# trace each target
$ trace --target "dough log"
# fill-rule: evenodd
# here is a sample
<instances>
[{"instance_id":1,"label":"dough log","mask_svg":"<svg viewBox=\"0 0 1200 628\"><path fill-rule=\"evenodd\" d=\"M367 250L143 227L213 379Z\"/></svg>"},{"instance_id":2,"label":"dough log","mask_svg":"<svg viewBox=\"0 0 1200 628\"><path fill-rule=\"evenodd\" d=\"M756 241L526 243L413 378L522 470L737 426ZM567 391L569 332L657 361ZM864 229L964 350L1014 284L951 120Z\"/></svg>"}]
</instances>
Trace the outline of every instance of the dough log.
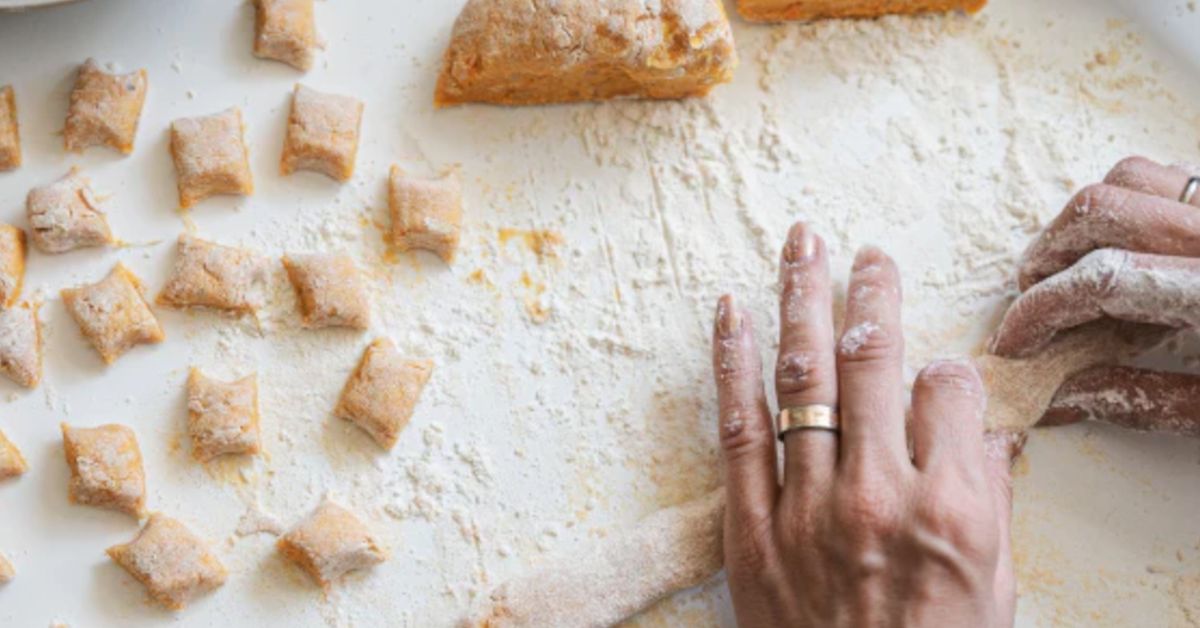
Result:
<instances>
[{"instance_id":1,"label":"dough log","mask_svg":"<svg viewBox=\"0 0 1200 628\"><path fill-rule=\"evenodd\" d=\"M759 21L810 20L825 18L863 18L876 17L887 14L910 14L961 10L974 14L986 5L987 0L737 0L738 12L748 20Z\"/></svg>"}]
</instances>

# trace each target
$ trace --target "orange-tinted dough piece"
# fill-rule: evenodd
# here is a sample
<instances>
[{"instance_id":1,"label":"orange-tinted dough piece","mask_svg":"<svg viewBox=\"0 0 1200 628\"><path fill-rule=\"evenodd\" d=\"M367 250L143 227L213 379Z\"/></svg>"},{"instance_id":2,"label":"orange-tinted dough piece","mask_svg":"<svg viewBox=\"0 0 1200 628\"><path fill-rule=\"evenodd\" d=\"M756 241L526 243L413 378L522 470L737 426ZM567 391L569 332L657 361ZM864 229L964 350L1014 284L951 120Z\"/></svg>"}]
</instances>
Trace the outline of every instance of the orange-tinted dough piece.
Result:
<instances>
[{"instance_id":1,"label":"orange-tinted dough piece","mask_svg":"<svg viewBox=\"0 0 1200 628\"><path fill-rule=\"evenodd\" d=\"M288 175L297 170L313 170L339 181L348 181L354 172L363 108L362 102L351 97L321 92L298 84L294 91L281 162L281 174Z\"/></svg>"},{"instance_id":2,"label":"orange-tinted dough piece","mask_svg":"<svg viewBox=\"0 0 1200 628\"><path fill-rule=\"evenodd\" d=\"M433 370L433 363L428 360L409 360L402 357L392 342L386 339L377 339L365 351L358 366L345 385L335 410L335 416L354 423L371 435L380 446L386 449L394 447L400 433L408 423Z\"/></svg>"},{"instance_id":3,"label":"orange-tinted dough piece","mask_svg":"<svg viewBox=\"0 0 1200 628\"><path fill-rule=\"evenodd\" d=\"M350 571L368 568L383 562L386 558L386 554L365 525L351 512L327 498L309 516L277 541L277 548L283 556L297 565L323 587L327 587Z\"/></svg>"},{"instance_id":4,"label":"orange-tinted dough piece","mask_svg":"<svg viewBox=\"0 0 1200 628\"><path fill-rule=\"evenodd\" d=\"M38 318L37 306L26 302L0 311L0 373L15 383L26 388L34 388L39 384L42 374L42 345L40 324Z\"/></svg>"},{"instance_id":5,"label":"orange-tinted dough piece","mask_svg":"<svg viewBox=\"0 0 1200 628\"><path fill-rule=\"evenodd\" d=\"M24 231L17 227L6 224L0 224L0 307L8 308L16 303L20 296L23 286L27 253L26 237Z\"/></svg>"},{"instance_id":6,"label":"orange-tinted dough piece","mask_svg":"<svg viewBox=\"0 0 1200 628\"><path fill-rule=\"evenodd\" d=\"M304 325L310 328L335 327L347 327L357 329L366 329L370 321L370 308L366 288L361 278L361 274L352 259L346 255L311 254L307 255L288 255L283 258L283 264L296 293Z\"/></svg>"},{"instance_id":7,"label":"orange-tinted dough piece","mask_svg":"<svg viewBox=\"0 0 1200 628\"><path fill-rule=\"evenodd\" d=\"M15 93L11 85L0 86L0 171L12 170L20 166L22 161L20 140L15 97Z\"/></svg>"},{"instance_id":8,"label":"orange-tinted dough piece","mask_svg":"<svg viewBox=\"0 0 1200 628\"><path fill-rule=\"evenodd\" d=\"M810 20L825 18L868 18L891 14L910 14L961 10L972 13L979 11L986 5L987 0L737 0L737 7L740 14L748 20L759 21Z\"/></svg>"},{"instance_id":9,"label":"orange-tinted dough piece","mask_svg":"<svg viewBox=\"0 0 1200 628\"><path fill-rule=\"evenodd\" d=\"M716 85L730 81L738 61L732 31L721 0L605 0L469 0L455 23L435 93L435 105L446 106L469 102L522 105L601 100L620 97L671 99L704 96Z\"/></svg>"},{"instance_id":10,"label":"orange-tinted dough piece","mask_svg":"<svg viewBox=\"0 0 1200 628\"><path fill-rule=\"evenodd\" d=\"M170 147L177 174L177 185L181 207L187 208L213 195L250 195L254 189L247 148L244 142L244 125L240 109L235 107L207 116L177 119L171 125Z\"/></svg>"},{"instance_id":11,"label":"orange-tinted dough piece","mask_svg":"<svg viewBox=\"0 0 1200 628\"><path fill-rule=\"evenodd\" d=\"M171 610L182 610L196 596L213 590L223 585L227 577L227 570L216 556L211 553L207 544L181 522L156 512L130 543L110 547L107 551L109 557L142 584L155 602Z\"/></svg>"},{"instance_id":12,"label":"orange-tinted dough piece","mask_svg":"<svg viewBox=\"0 0 1200 628\"><path fill-rule=\"evenodd\" d=\"M389 204L392 221L392 241L398 250L424 249L435 253L447 263L453 262L459 242L462 218L462 193L457 173L452 171L436 179L424 179L407 176L397 166L392 165L389 178Z\"/></svg>"},{"instance_id":13,"label":"orange-tinted dough piece","mask_svg":"<svg viewBox=\"0 0 1200 628\"><path fill-rule=\"evenodd\" d=\"M54 182L34 188L28 193L26 201L27 217L30 224L30 236L35 246L44 253L57 254L80 248L106 246L114 242L106 217L90 187L90 180L76 168L72 168L65 176Z\"/></svg>"},{"instance_id":14,"label":"orange-tinted dough piece","mask_svg":"<svg viewBox=\"0 0 1200 628\"><path fill-rule=\"evenodd\" d=\"M28 468L27 462L14 444L0 431L0 481L6 480L12 478L22 475Z\"/></svg>"},{"instance_id":15,"label":"orange-tinted dough piece","mask_svg":"<svg viewBox=\"0 0 1200 628\"><path fill-rule=\"evenodd\" d=\"M73 503L110 509L140 518L144 509L146 490L142 458L135 434L129 427L113 424L90 428L74 428L64 423L61 425L66 461L70 468L69 498Z\"/></svg>"},{"instance_id":16,"label":"orange-tinted dough piece","mask_svg":"<svg viewBox=\"0 0 1200 628\"><path fill-rule=\"evenodd\" d=\"M193 457L202 463L221 455L232 454L257 454L260 450L260 439L257 376L251 375L232 382L222 382L208 378L199 369L193 368L190 372L187 388L188 415L188 430L192 443Z\"/></svg>"},{"instance_id":17,"label":"orange-tinted dough piece","mask_svg":"<svg viewBox=\"0 0 1200 628\"><path fill-rule=\"evenodd\" d=\"M315 49L318 45L313 10L313 0L254 0L256 15L255 35L253 51L257 57L280 61L305 71L311 68Z\"/></svg>"},{"instance_id":18,"label":"orange-tinted dough piece","mask_svg":"<svg viewBox=\"0 0 1200 628\"><path fill-rule=\"evenodd\" d=\"M205 307L237 314L254 314L264 303L263 285L267 277L267 260L245 249L221 245L185 234L179 237L177 258L172 274L157 298L158 304L177 308Z\"/></svg>"},{"instance_id":19,"label":"orange-tinted dough piece","mask_svg":"<svg viewBox=\"0 0 1200 628\"><path fill-rule=\"evenodd\" d=\"M97 283L64 290L60 293L64 303L83 334L91 343L104 361L110 364L130 349L140 344L154 344L163 341L165 335L155 315L145 300L143 288L139 279L122 263L118 263L104 279Z\"/></svg>"},{"instance_id":20,"label":"orange-tinted dough piece","mask_svg":"<svg viewBox=\"0 0 1200 628\"><path fill-rule=\"evenodd\" d=\"M63 133L65 147L68 151L79 152L90 146L104 145L126 154L132 153L137 129L147 90L147 75L144 69L125 74L106 73L93 59L89 59L80 66L71 97Z\"/></svg>"}]
</instances>

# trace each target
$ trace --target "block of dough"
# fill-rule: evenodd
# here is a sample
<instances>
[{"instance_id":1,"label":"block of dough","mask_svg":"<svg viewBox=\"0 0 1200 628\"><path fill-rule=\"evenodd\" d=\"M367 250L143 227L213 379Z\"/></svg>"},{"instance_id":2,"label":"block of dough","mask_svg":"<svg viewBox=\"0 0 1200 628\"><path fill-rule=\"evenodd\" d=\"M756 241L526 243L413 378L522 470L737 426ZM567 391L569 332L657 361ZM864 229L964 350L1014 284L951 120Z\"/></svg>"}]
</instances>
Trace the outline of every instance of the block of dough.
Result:
<instances>
[{"instance_id":1,"label":"block of dough","mask_svg":"<svg viewBox=\"0 0 1200 628\"><path fill-rule=\"evenodd\" d=\"M27 253L26 237L24 231L12 225L0 224L0 307L8 308L16 303L22 291Z\"/></svg>"},{"instance_id":2,"label":"block of dough","mask_svg":"<svg viewBox=\"0 0 1200 628\"><path fill-rule=\"evenodd\" d=\"M455 256L460 237L462 214L462 194L457 172L451 171L436 179L425 179L407 176L397 165L390 168L388 200L392 222L392 242L400 250L424 249L435 253L447 263L451 263Z\"/></svg>"},{"instance_id":3,"label":"block of dough","mask_svg":"<svg viewBox=\"0 0 1200 628\"><path fill-rule=\"evenodd\" d=\"M12 170L20 166L22 161L20 140L14 89L9 85L0 86L0 171Z\"/></svg>"},{"instance_id":4,"label":"block of dough","mask_svg":"<svg viewBox=\"0 0 1200 628\"><path fill-rule=\"evenodd\" d=\"M72 168L66 175L54 182L33 188L28 194L26 200L27 217L30 225L30 236L35 246L44 253L54 254L67 252L78 248L106 246L115 243L105 215L90 187L90 180L76 168Z\"/></svg>"},{"instance_id":5,"label":"block of dough","mask_svg":"<svg viewBox=\"0 0 1200 628\"><path fill-rule=\"evenodd\" d=\"M6 584L14 579L16 574L15 569L11 562L2 554L0 554L0 585Z\"/></svg>"},{"instance_id":6,"label":"block of dough","mask_svg":"<svg viewBox=\"0 0 1200 628\"><path fill-rule=\"evenodd\" d=\"M309 328L338 327L347 327L355 329L366 329L370 321L370 307L366 289L360 272L351 258L345 255L317 254L289 255L283 258L283 264L296 293L304 325Z\"/></svg>"},{"instance_id":7,"label":"block of dough","mask_svg":"<svg viewBox=\"0 0 1200 628\"><path fill-rule=\"evenodd\" d=\"M125 74L106 73L93 59L88 59L79 68L75 84L70 96L70 102L63 133L66 151L81 152L87 147L99 145L107 146L127 155L132 152L147 89L147 75L144 69Z\"/></svg>"},{"instance_id":8,"label":"block of dough","mask_svg":"<svg viewBox=\"0 0 1200 628\"><path fill-rule=\"evenodd\" d=\"M177 308L204 307L236 314L254 314L265 303L264 286L268 273L267 260L245 249L220 245L184 234L178 238L177 257L171 276L157 298L157 304Z\"/></svg>"},{"instance_id":9,"label":"block of dough","mask_svg":"<svg viewBox=\"0 0 1200 628\"><path fill-rule=\"evenodd\" d=\"M9 479L20 476L27 471L28 467L27 462L14 444L0 430L0 481Z\"/></svg>"},{"instance_id":10,"label":"block of dough","mask_svg":"<svg viewBox=\"0 0 1200 628\"><path fill-rule=\"evenodd\" d=\"M213 195L250 195L253 191L253 182L248 159L248 150L244 142L244 126L240 108L233 107L224 111L206 116L177 119L171 125L170 148L177 174L177 185L181 208L187 208Z\"/></svg>"},{"instance_id":11,"label":"block of dough","mask_svg":"<svg viewBox=\"0 0 1200 628\"><path fill-rule=\"evenodd\" d=\"M42 373L42 341L37 305L23 303L0 311L0 373L15 383L23 387L33 389L39 384Z\"/></svg>"},{"instance_id":12,"label":"block of dough","mask_svg":"<svg viewBox=\"0 0 1200 628\"><path fill-rule=\"evenodd\" d=\"M363 108L363 103L351 97L321 92L298 84L294 91L281 162L281 174L288 175L297 170L309 170L319 172L337 181L348 181L354 172Z\"/></svg>"},{"instance_id":13,"label":"block of dough","mask_svg":"<svg viewBox=\"0 0 1200 628\"><path fill-rule=\"evenodd\" d=\"M704 96L716 85L730 81L738 61L730 25L720 0L606 0L469 0L455 23L435 93L435 104L440 107L472 102L506 105L527 105L602 100L621 97L672 99Z\"/></svg>"},{"instance_id":14,"label":"block of dough","mask_svg":"<svg viewBox=\"0 0 1200 628\"><path fill-rule=\"evenodd\" d=\"M255 36L253 50L255 56L284 62L300 70L311 69L315 50L318 45L314 19L313 0L254 0L256 13Z\"/></svg>"},{"instance_id":15,"label":"block of dough","mask_svg":"<svg viewBox=\"0 0 1200 628\"><path fill-rule=\"evenodd\" d=\"M297 565L325 589L350 571L369 568L386 560L387 556L367 527L350 511L327 498L305 519L278 540L277 549L283 556Z\"/></svg>"},{"instance_id":16,"label":"block of dough","mask_svg":"<svg viewBox=\"0 0 1200 628\"><path fill-rule=\"evenodd\" d=\"M170 610L182 610L196 596L213 590L223 585L227 577L227 570L216 556L212 554L207 544L181 522L155 512L131 542L107 548L107 555L145 587L151 599Z\"/></svg>"},{"instance_id":17,"label":"block of dough","mask_svg":"<svg viewBox=\"0 0 1200 628\"><path fill-rule=\"evenodd\" d=\"M981 10L988 0L737 0L738 11L745 18L752 21L812 20L824 18L868 18L891 14L911 14L960 10L971 13Z\"/></svg>"},{"instance_id":18,"label":"block of dough","mask_svg":"<svg viewBox=\"0 0 1200 628\"><path fill-rule=\"evenodd\" d=\"M140 518L144 509L146 490L142 457L134 431L125 426L112 424L89 428L74 428L64 423L61 426L65 455L70 471L69 498L73 503L110 509Z\"/></svg>"},{"instance_id":19,"label":"block of dough","mask_svg":"<svg viewBox=\"0 0 1200 628\"><path fill-rule=\"evenodd\" d=\"M377 338L365 351L356 369L346 383L334 412L337 417L353 422L373 437L380 446L386 449L393 448L400 433L409 422L422 392L432 373L433 363L428 360L410 360L403 358L390 340Z\"/></svg>"},{"instance_id":20,"label":"block of dough","mask_svg":"<svg viewBox=\"0 0 1200 628\"><path fill-rule=\"evenodd\" d=\"M232 382L222 382L208 378L198 368L191 368L187 386L188 420L188 430L192 445L193 458L201 462L206 462L218 456L230 454L253 455L260 451L260 436L257 380L255 375L250 375Z\"/></svg>"},{"instance_id":21,"label":"block of dough","mask_svg":"<svg viewBox=\"0 0 1200 628\"><path fill-rule=\"evenodd\" d=\"M143 286L138 278L123 264L119 262L104 279L97 283L64 290L60 293L64 303L83 334L91 343L105 363L110 364L130 349L141 344L156 344L164 339L165 335L157 319L145 299Z\"/></svg>"}]
</instances>

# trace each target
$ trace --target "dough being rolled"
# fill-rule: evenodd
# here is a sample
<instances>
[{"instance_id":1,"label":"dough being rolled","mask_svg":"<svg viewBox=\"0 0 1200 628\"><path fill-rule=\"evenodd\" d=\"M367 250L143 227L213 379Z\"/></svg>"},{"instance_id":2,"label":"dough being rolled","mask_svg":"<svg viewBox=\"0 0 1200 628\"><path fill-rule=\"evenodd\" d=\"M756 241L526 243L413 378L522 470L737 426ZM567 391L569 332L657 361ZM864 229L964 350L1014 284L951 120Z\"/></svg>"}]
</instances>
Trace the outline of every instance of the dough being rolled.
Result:
<instances>
[{"instance_id":1,"label":"dough being rolled","mask_svg":"<svg viewBox=\"0 0 1200 628\"><path fill-rule=\"evenodd\" d=\"M434 98L438 107L474 102L508 105L523 105L602 100L619 97L674 99L706 95L714 85L730 81L737 61L731 28L721 0L469 0L455 23Z\"/></svg>"},{"instance_id":2,"label":"dough being rolled","mask_svg":"<svg viewBox=\"0 0 1200 628\"><path fill-rule=\"evenodd\" d=\"M748 20L757 21L810 20L825 18L863 18L876 17L887 14L911 14L931 12L945 12L960 10L972 13L979 11L986 5L987 0L738 0L737 5L739 13Z\"/></svg>"}]
</instances>

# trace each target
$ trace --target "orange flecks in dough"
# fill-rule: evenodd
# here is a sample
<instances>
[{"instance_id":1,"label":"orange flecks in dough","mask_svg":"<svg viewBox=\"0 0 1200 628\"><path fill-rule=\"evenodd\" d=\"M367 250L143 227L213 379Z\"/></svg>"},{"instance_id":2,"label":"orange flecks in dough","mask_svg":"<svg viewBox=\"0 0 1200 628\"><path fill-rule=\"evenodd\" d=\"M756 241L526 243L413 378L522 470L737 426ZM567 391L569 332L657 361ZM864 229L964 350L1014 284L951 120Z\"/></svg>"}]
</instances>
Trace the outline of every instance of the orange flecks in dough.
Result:
<instances>
[{"instance_id":1,"label":"orange flecks in dough","mask_svg":"<svg viewBox=\"0 0 1200 628\"><path fill-rule=\"evenodd\" d=\"M514 240L519 240L530 251L535 254L540 262L548 258L557 258L557 248L564 244L565 240L559 233L549 230L524 230L512 228L500 228L498 234L499 240L502 247L507 245Z\"/></svg>"}]
</instances>

